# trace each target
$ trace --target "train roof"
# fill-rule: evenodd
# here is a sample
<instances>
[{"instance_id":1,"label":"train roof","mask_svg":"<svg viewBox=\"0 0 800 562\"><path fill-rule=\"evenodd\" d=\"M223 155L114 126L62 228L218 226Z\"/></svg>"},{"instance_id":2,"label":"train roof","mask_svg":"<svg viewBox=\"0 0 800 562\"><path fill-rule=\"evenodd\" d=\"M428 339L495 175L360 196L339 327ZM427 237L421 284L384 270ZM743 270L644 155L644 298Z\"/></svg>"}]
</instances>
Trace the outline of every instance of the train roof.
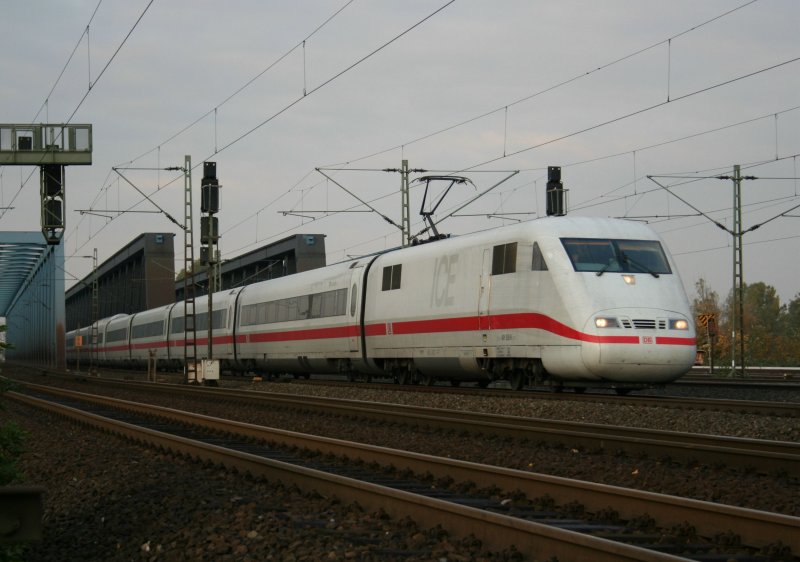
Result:
<instances>
[{"instance_id":1,"label":"train roof","mask_svg":"<svg viewBox=\"0 0 800 562\"><path fill-rule=\"evenodd\" d=\"M541 236L562 237L617 237L658 238L657 234L647 225L640 221L610 218L570 216L548 217L496 228L478 233L458 237L459 239L468 236L485 236L501 238Z\"/></svg>"},{"instance_id":2,"label":"train roof","mask_svg":"<svg viewBox=\"0 0 800 562\"><path fill-rule=\"evenodd\" d=\"M449 251L456 251L460 248L469 247L479 244L499 244L519 240L528 240L533 241L549 238L573 237L578 238L600 238L661 240L660 236L644 222L623 219L575 216L564 216L562 217L546 217L471 233L428 242L407 248L399 248L383 253L389 260L397 251L418 253L420 255L441 253L445 247Z\"/></svg>"}]
</instances>

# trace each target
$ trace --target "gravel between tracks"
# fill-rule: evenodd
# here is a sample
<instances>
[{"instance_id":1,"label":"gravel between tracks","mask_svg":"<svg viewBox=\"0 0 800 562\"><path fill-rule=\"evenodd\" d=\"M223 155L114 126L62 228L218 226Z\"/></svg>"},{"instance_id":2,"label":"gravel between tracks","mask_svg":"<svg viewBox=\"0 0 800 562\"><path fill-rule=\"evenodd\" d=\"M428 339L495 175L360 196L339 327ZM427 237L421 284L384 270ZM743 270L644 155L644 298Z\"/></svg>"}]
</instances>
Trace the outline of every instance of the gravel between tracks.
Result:
<instances>
[{"instance_id":1,"label":"gravel between tracks","mask_svg":"<svg viewBox=\"0 0 800 562\"><path fill-rule=\"evenodd\" d=\"M134 445L116 437L67 422L62 419L13 402L4 405L3 415L28 432L27 451L19 463L28 483L45 487L44 541L31 545L24 558L26 562L131 561L278 561L282 562L319 561L517 561L523 559L514 548L498 554L483 551L476 539L452 539L441 529L420 529L410 520L393 520L380 512L367 512L349 502L262 481Z\"/></svg>"},{"instance_id":2,"label":"gravel between tracks","mask_svg":"<svg viewBox=\"0 0 800 562\"><path fill-rule=\"evenodd\" d=\"M28 452L21 461L29 483L46 486L47 540L32 551L29 560L449 560L514 560L516 553L483 554L473 542L448 539L436 531L417 530L410 521L392 521L333 500L285 489L132 446L115 438L32 412L29 408L9 403L4 414L31 433ZM271 411L239 404L151 397L150 402L270 426L522 469L800 516L800 483L796 475L758 475L755 471L733 469L722 466L689 465L664 459L642 458L508 440L492 440L455 432L445 433L278 410ZM258 383L258 390L314 394L366 400L399 402L518 415L792 441L798 441L797 419L684 411L562 401L432 395L381 389L358 389L283 383ZM143 401L142 394L113 392L115 396Z\"/></svg>"}]
</instances>

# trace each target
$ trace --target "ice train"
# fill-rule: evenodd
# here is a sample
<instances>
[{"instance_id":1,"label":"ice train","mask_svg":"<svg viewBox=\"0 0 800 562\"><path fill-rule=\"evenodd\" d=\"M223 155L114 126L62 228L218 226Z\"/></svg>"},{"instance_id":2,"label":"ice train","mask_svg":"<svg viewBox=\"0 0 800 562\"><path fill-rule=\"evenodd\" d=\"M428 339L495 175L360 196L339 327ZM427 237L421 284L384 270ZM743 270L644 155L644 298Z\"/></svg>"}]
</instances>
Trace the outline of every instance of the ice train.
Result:
<instances>
[{"instance_id":1,"label":"ice train","mask_svg":"<svg viewBox=\"0 0 800 562\"><path fill-rule=\"evenodd\" d=\"M213 294L213 356L224 370L299 375L343 373L351 377L391 377L401 383L432 384L435 380L476 381L482 386L504 378L516 389L533 382L580 388L609 385L621 391L671 382L689 370L695 359L695 330L686 295L673 260L657 234L645 224L626 220L579 217L550 217L389 251ZM106 318L98 322L96 349L81 348L84 363L91 352L98 365L143 366L153 352L160 369L182 368L185 341L183 301L139 313ZM195 321L198 356L205 356L208 343L207 298L197 298ZM90 326L66 334L67 361L77 360L76 336L89 343Z\"/></svg>"}]
</instances>

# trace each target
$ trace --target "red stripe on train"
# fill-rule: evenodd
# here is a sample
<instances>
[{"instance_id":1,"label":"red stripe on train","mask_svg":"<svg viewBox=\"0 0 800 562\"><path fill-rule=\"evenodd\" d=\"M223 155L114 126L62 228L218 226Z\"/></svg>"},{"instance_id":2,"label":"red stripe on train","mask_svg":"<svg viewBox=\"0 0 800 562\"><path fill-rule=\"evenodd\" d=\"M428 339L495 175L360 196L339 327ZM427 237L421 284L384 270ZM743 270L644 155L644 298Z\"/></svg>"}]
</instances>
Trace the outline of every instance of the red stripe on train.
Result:
<instances>
[{"instance_id":1,"label":"red stripe on train","mask_svg":"<svg viewBox=\"0 0 800 562\"><path fill-rule=\"evenodd\" d=\"M366 336L382 336L389 335L390 330L392 335L405 335L465 331L479 331L521 329L540 329L565 338L594 343L639 344L639 336L626 336L622 335L604 336L583 333L540 313L518 313L513 314L478 316L456 318L394 322L368 325L366 329Z\"/></svg>"}]
</instances>

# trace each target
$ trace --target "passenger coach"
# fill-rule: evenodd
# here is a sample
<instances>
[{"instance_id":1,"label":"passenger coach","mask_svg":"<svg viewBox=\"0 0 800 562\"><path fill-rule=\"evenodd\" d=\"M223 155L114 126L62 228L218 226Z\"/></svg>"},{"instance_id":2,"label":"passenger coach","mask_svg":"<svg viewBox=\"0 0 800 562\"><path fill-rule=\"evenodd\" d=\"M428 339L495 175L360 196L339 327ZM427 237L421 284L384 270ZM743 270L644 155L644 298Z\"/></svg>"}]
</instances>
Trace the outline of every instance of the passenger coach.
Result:
<instances>
[{"instance_id":1,"label":"passenger coach","mask_svg":"<svg viewBox=\"0 0 800 562\"><path fill-rule=\"evenodd\" d=\"M213 294L213 353L225 369L308 375L315 373L343 373L353 377L390 376L401 382L476 381L483 386L496 379L507 379L515 389L535 380L575 387L606 385L622 390L672 381L690 369L695 357L695 333L685 292L673 261L656 233L641 222L577 217L550 217L478 233L438 240ZM105 338L99 355L111 363L141 363L144 350L155 349L161 364L179 365L183 357L183 302L129 316L115 317L105 321ZM198 356L207 342L207 300L196 300Z\"/></svg>"}]
</instances>

